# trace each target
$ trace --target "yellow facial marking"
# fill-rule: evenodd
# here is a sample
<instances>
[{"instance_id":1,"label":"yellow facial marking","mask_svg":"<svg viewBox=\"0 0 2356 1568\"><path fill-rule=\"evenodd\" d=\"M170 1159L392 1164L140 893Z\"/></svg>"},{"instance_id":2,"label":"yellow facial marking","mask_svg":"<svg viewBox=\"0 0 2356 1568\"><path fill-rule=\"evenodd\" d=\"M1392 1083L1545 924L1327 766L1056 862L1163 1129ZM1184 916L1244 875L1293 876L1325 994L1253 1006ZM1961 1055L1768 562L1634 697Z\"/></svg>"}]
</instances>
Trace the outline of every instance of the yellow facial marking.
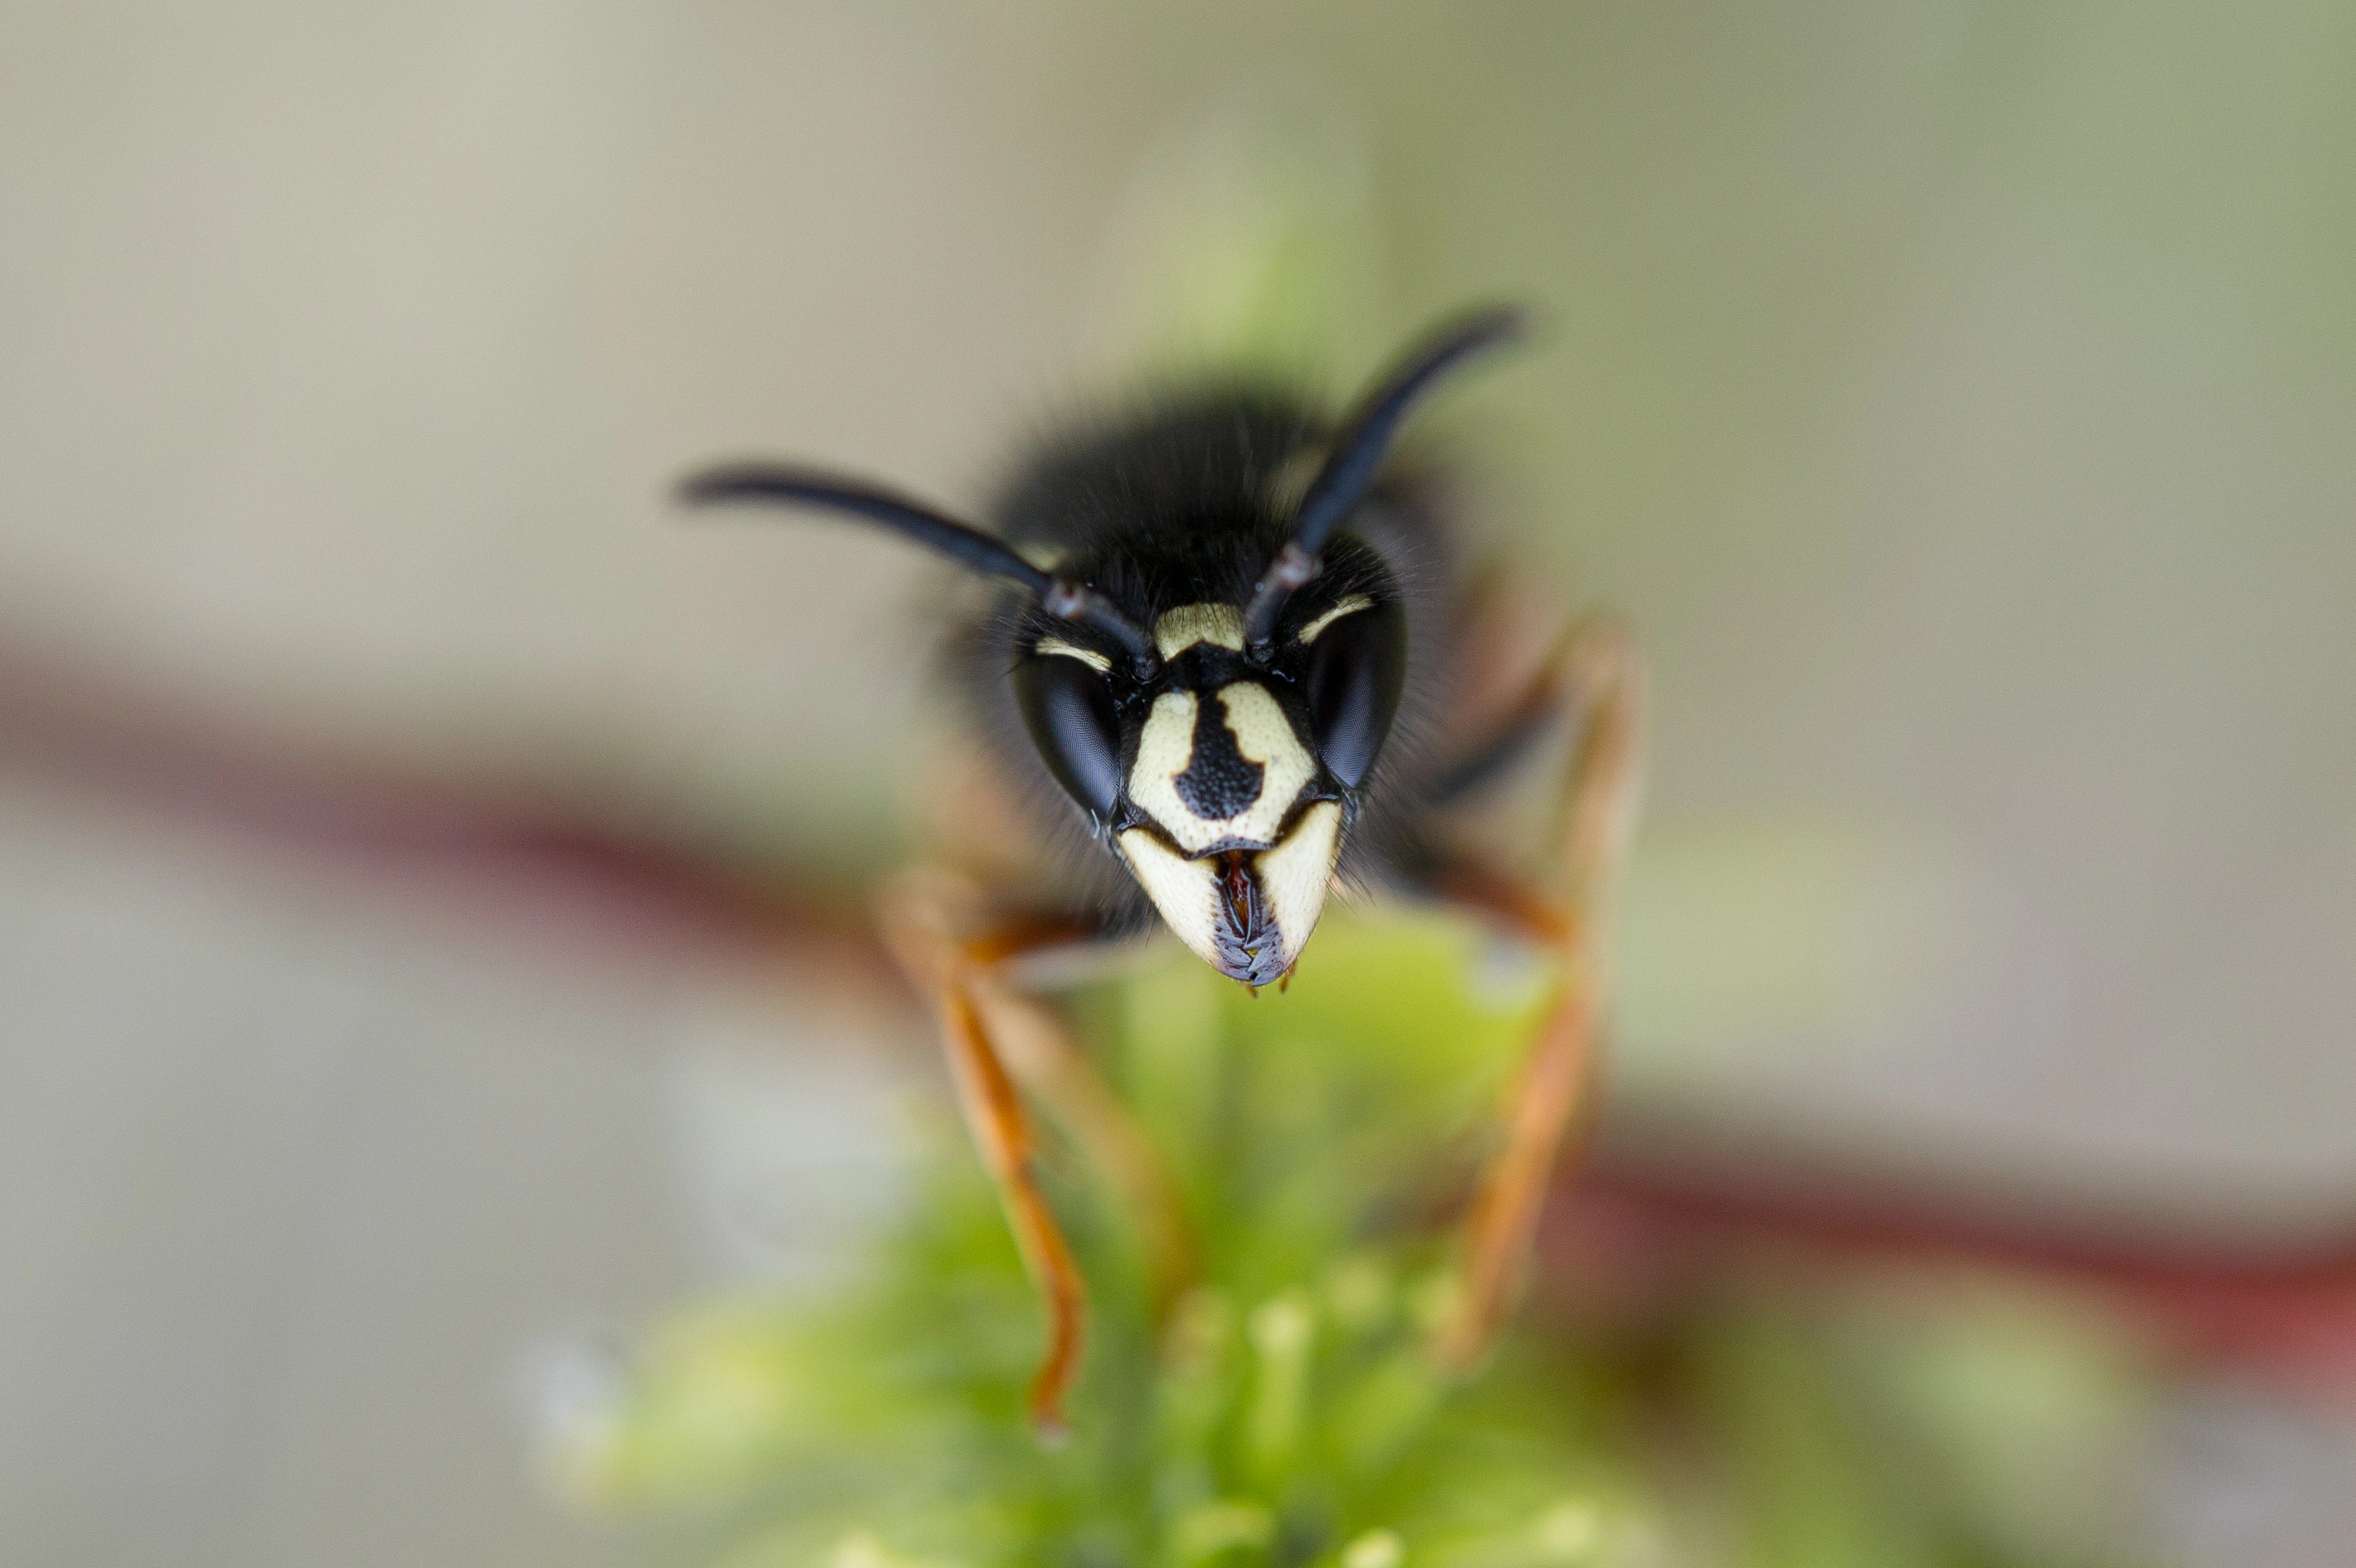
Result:
<instances>
[{"instance_id":1,"label":"yellow facial marking","mask_svg":"<svg viewBox=\"0 0 2356 1568\"><path fill-rule=\"evenodd\" d=\"M1233 682L1207 699L1216 703L1239 755L1263 768L1259 794L1248 807L1228 819L1210 820L1196 816L1178 793L1175 781L1192 764L1199 699L1192 693L1166 693L1157 698L1141 732L1138 757L1130 774L1130 795L1183 850L1198 854L1226 839L1269 845L1302 787L1315 776L1315 762L1295 735L1278 702L1258 682Z\"/></svg>"},{"instance_id":2,"label":"yellow facial marking","mask_svg":"<svg viewBox=\"0 0 2356 1568\"><path fill-rule=\"evenodd\" d=\"M1298 954L1316 924L1325 900L1338 853L1341 812L1337 804L1328 801L1311 805L1279 845L1255 856L1253 862L1266 903L1275 918L1287 963Z\"/></svg>"},{"instance_id":3,"label":"yellow facial marking","mask_svg":"<svg viewBox=\"0 0 2356 1568\"><path fill-rule=\"evenodd\" d=\"M1305 811L1281 843L1251 857L1250 867L1269 924L1258 934L1261 941L1272 939L1279 950L1269 975L1291 966L1317 923L1329 890L1339 845L1341 809L1332 802L1317 802ZM1133 829L1121 834L1118 843L1138 881L1169 928L1188 948L1215 967L1221 963L1222 907L1216 857L1191 859L1173 851L1147 829ZM1241 936L1229 926L1226 932L1231 947Z\"/></svg>"},{"instance_id":4,"label":"yellow facial marking","mask_svg":"<svg viewBox=\"0 0 2356 1568\"><path fill-rule=\"evenodd\" d=\"M1243 757L1266 768L1259 799L1229 822L1228 832L1270 843L1301 789L1315 776L1316 765L1273 696L1257 682L1236 682L1221 689L1217 695L1226 711L1226 724Z\"/></svg>"},{"instance_id":5,"label":"yellow facial marking","mask_svg":"<svg viewBox=\"0 0 2356 1568\"><path fill-rule=\"evenodd\" d=\"M1162 614L1157 620L1153 631L1158 650L1164 660L1169 660L1199 642L1206 642L1240 652L1244 646L1242 618L1237 607L1220 603L1201 603L1178 607Z\"/></svg>"},{"instance_id":6,"label":"yellow facial marking","mask_svg":"<svg viewBox=\"0 0 2356 1568\"><path fill-rule=\"evenodd\" d=\"M1015 553L1030 564L1043 572L1053 573L1060 566L1070 552L1060 544L1041 541L1032 541L1014 546Z\"/></svg>"},{"instance_id":7,"label":"yellow facial marking","mask_svg":"<svg viewBox=\"0 0 2356 1568\"><path fill-rule=\"evenodd\" d=\"M1133 829L1120 834L1119 842L1137 880L1173 933L1206 962L1217 963L1218 891L1215 875L1216 859L1189 860L1167 848L1148 830Z\"/></svg>"},{"instance_id":8,"label":"yellow facial marking","mask_svg":"<svg viewBox=\"0 0 2356 1568\"><path fill-rule=\"evenodd\" d=\"M1087 665L1101 674L1108 673L1111 668L1110 660L1101 653L1069 642L1060 638L1050 635L1043 638L1034 645L1034 650L1038 655L1071 658Z\"/></svg>"},{"instance_id":9,"label":"yellow facial marking","mask_svg":"<svg viewBox=\"0 0 2356 1568\"><path fill-rule=\"evenodd\" d=\"M1191 692L1172 692L1157 697L1141 730L1137 757L1130 775L1130 798L1165 825L1188 848L1198 848L1216 839L1215 832L1183 836L1183 827L1198 822L1176 795L1174 779L1191 765L1198 698Z\"/></svg>"},{"instance_id":10,"label":"yellow facial marking","mask_svg":"<svg viewBox=\"0 0 2356 1568\"><path fill-rule=\"evenodd\" d=\"M1297 639L1304 646L1312 644L1322 632L1338 619L1371 607L1373 602L1365 595L1350 595L1314 618L1301 629Z\"/></svg>"}]
</instances>

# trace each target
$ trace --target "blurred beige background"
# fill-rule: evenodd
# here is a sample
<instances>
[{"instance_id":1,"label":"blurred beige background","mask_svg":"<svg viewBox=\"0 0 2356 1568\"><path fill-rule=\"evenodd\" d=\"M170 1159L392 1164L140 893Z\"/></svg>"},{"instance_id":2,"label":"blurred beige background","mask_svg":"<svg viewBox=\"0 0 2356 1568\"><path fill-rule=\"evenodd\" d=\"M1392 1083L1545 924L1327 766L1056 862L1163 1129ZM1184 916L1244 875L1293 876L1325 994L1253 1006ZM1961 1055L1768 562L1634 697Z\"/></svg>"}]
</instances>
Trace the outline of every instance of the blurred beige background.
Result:
<instances>
[{"instance_id":1,"label":"blurred beige background","mask_svg":"<svg viewBox=\"0 0 2356 1568\"><path fill-rule=\"evenodd\" d=\"M1466 296L1526 295L1549 313L1548 348L1465 397L1450 426L1488 453L1535 569L1636 619L1657 671L1654 816L1632 898L1622 1131L1930 1173L1967 1195L2168 1230L2295 1239L2356 1212L2356 13L2344 6L570 6L492 1L365 16L273 5L18 5L0 13L0 635L391 762L531 777L771 857L886 843L873 803L905 768L925 628L918 571L890 546L824 528L678 529L659 497L684 463L743 449L810 453L969 502L1014 440L1090 391L1106 231L1141 159L1243 80L1297 81L1364 132L1396 335ZM537 1346L626 1323L699 1282L818 1250L878 1200L860 1133L885 1095L831 1030L741 975L586 964L15 780L0 787L0 1520L11 1561L89 1564L617 1562L670 1549L569 1522L532 1490L525 1454Z\"/></svg>"}]
</instances>

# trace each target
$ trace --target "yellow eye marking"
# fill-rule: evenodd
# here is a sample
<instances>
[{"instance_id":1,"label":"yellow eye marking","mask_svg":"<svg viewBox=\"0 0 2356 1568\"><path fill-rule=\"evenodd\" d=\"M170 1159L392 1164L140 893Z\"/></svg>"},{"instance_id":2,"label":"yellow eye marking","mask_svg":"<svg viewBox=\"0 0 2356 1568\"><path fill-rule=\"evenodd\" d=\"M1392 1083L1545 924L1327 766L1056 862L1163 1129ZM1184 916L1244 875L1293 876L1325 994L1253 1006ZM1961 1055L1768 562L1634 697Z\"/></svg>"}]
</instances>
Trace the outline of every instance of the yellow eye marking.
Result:
<instances>
[{"instance_id":1,"label":"yellow eye marking","mask_svg":"<svg viewBox=\"0 0 2356 1568\"><path fill-rule=\"evenodd\" d=\"M1032 541L1013 546L1015 553L1030 564L1043 572L1054 573L1070 553L1066 547L1050 542Z\"/></svg>"},{"instance_id":2,"label":"yellow eye marking","mask_svg":"<svg viewBox=\"0 0 2356 1568\"><path fill-rule=\"evenodd\" d=\"M1242 617L1237 607L1221 603L1201 603L1178 607L1161 615L1154 627L1155 642L1162 657L1168 660L1198 642L1207 642L1240 652L1244 646Z\"/></svg>"},{"instance_id":3,"label":"yellow eye marking","mask_svg":"<svg viewBox=\"0 0 2356 1568\"><path fill-rule=\"evenodd\" d=\"M1299 642L1305 646L1312 643L1321 633L1335 621L1343 618L1372 607L1372 600L1364 595L1350 595L1320 615L1301 628L1298 636Z\"/></svg>"},{"instance_id":4,"label":"yellow eye marking","mask_svg":"<svg viewBox=\"0 0 2356 1568\"><path fill-rule=\"evenodd\" d=\"M1034 652L1043 656L1055 656L1074 659L1089 666L1100 674L1109 673L1111 661L1102 653L1069 642L1058 637L1051 636L1043 637L1034 646Z\"/></svg>"}]
</instances>

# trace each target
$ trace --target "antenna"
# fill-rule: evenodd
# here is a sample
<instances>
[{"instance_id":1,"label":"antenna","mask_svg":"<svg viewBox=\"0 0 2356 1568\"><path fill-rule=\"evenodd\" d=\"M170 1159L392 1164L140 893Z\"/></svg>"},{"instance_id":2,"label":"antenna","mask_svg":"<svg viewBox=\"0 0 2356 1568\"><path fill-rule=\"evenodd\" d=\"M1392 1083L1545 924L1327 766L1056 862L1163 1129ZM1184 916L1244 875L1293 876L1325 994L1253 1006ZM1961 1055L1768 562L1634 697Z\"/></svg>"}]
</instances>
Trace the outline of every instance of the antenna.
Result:
<instances>
[{"instance_id":1,"label":"antenna","mask_svg":"<svg viewBox=\"0 0 2356 1568\"><path fill-rule=\"evenodd\" d=\"M764 462L744 462L716 467L689 477L677 489L678 499L691 506L747 502L833 510L881 525L977 573L1010 580L1033 594L1050 616L1096 627L1122 644L1144 676L1159 667L1159 653L1151 639L1102 596L1087 586L1055 577L1024 560L1001 541L976 528L877 485L804 467Z\"/></svg>"},{"instance_id":2,"label":"antenna","mask_svg":"<svg viewBox=\"0 0 2356 1568\"><path fill-rule=\"evenodd\" d=\"M1376 478L1399 425L1444 375L1472 356L1518 338L1526 329L1525 314L1516 307L1496 306L1473 311L1440 326L1416 345L1386 378L1365 393L1344 424L1325 461L1303 494L1291 535L1255 586L1244 614L1245 642L1256 658L1265 659L1272 645L1276 619L1290 594L1314 578L1320 568L1319 554L1333 532L1360 503Z\"/></svg>"}]
</instances>

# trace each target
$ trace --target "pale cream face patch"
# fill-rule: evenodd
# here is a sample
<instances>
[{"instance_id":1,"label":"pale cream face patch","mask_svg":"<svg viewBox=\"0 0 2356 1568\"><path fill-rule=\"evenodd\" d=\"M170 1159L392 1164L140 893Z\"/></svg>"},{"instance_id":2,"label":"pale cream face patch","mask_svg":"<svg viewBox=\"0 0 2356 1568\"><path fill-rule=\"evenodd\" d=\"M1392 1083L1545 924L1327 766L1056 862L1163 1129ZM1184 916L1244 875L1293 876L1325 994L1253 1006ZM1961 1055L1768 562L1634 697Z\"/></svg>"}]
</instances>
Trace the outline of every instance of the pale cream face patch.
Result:
<instances>
[{"instance_id":1,"label":"pale cream face patch","mask_svg":"<svg viewBox=\"0 0 2356 1568\"><path fill-rule=\"evenodd\" d=\"M1118 842L1138 882L1173 931L1208 963L1247 965L1226 972L1264 981L1290 965L1319 918L1339 848L1342 810L1333 802L1318 801L1301 813L1289 834L1279 837L1292 806L1318 769L1273 694L1257 682L1246 679L1210 693L1166 692L1156 698L1142 727L1127 793L1160 830L1130 829ZM1166 661L1202 643L1240 652L1245 646L1241 612L1230 604L1205 603L1178 607L1159 617L1153 629L1157 650ZM1261 916L1249 934L1227 929L1237 917L1223 902L1217 860L1203 857L1219 844L1248 851ZM1235 757L1219 745L1209 766L1226 773L1226 796L1205 793L1198 772L1182 795L1178 781L1196 767L1196 731L1206 719L1224 726ZM1258 793L1229 816L1200 816L1189 801L1241 800L1233 779L1236 757L1259 768ZM1334 619L1369 606L1364 596L1354 596L1317 619L1302 639L1309 641ZM1220 949L1223 937L1230 948L1249 941L1242 960Z\"/></svg>"},{"instance_id":2,"label":"pale cream face patch","mask_svg":"<svg viewBox=\"0 0 2356 1568\"><path fill-rule=\"evenodd\" d=\"M1182 691L1158 696L1142 730L1128 793L1183 850L1199 854L1223 841L1244 841L1240 847L1271 844L1295 799L1315 774L1315 764L1272 695L1254 681L1230 682L1205 700ZM1193 765L1199 701L1215 702L1238 754L1263 768L1258 796L1240 811L1220 820L1197 816L1180 795L1176 780Z\"/></svg>"},{"instance_id":3,"label":"pale cream face patch","mask_svg":"<svg viewBox=\"0 0 2356 1568\"><path fill-rule=\"evenodd\" d=\"M1311 805L1281 843L1251 857L1251 867L1269 924L1262 937L1273 939L1279 950L1268 975L1290 968L1320 918L1338 854L1341 811L1333 801ZM1148 830L1135 828L1120 835L1119 845L1140 884L1173 933L1202 959L1217 968L1222 962L1220 940L1223 915L1215 859L1190 859L1171 850Z\"/></svg>"},{"instance_id":4,"label":"pale cream face patch","mask_svg":"<svg viewBox=\"0 0 2356 1568\"><path fill-rule=\"evenodd\" d=\"M1245 645L1241 612L1236 606L1221 603L1201 603L1178 607L1162 614L1155 622L1154 636L1158 650L1164 660L1174 659L1182 652L1198 643L1205 642L1239 652Z\"/></svg>"},{"instance_id":5,"label":"pale cream face patch","mask_svg":"<svg viewBox=\"0 0 2356 1568\"><path fill-rule=\"evenodd\" d=\"M1148 830L1133 829L1120 834L1119 842L1135 876L1166 924L1189 949L1215 967L1218 963L1219 892L1213 861L1191 861L1171 850Z\"/></svg>"},{"instance_id":6,"label":"pale cream face patch","mask_svg":"<svg viewBox=\"0 0 2356 1568\"><path fill-rule=\"evenodd\" d=\"M1176 794L1174 779L1191 765L1199 698L1192 692L1171 692L1157 697L1141 730L1138 752L1130 778L1130 798L1167 826L1181 827L1198 822ZM1192 838L1207 844L1216 834L1179 838L1189 847L1196 847Z\"/></svg>"},{"instance_id":7,"label":"pale cream face patch","mask_svg":"<svg viewBox=\"0 0 2356 1568\"><path fill-rule=\"evenodd\" d=\"M1275 847L1253 857L1262 894L1280 934L1287 966L1295 958L1320 918L1338 854L1341 814L1340 806L1327 800L1309 806L1288 836Z\"/></svg>"}]
</instances>

